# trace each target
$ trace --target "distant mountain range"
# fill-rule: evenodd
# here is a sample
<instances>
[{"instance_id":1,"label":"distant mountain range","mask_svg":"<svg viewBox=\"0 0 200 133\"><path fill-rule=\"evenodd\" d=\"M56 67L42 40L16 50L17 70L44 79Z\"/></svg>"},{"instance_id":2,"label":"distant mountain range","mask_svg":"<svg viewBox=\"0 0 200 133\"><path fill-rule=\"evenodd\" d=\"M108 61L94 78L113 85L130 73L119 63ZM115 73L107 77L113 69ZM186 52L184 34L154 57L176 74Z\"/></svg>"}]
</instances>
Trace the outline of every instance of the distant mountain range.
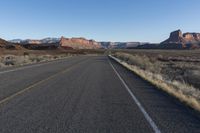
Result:
<instances>
[{"instance_id":1,"label":"distant mountain range","mask_svg":"<svg viewBox=\"0 0 200 133\"><path fill-rule=\"evenodd\" d=\"M106 49L127 49L134 48L140 45L144 44L145 43L137 42L100 42L101 46Z\"/></svg>"},{"instance_id":2,"label":"distant mountain range","mask_svg":"<svg viewBox=\"0 0 200 133\"><path fill-rule=\"evenodd\" d=\"M93 40L88 40L84 38L66 38L63 37L59 38L45 38L40 40L30 39L23 40L19 39L10 40L9 42L14 43L20 44L22 46L29 49L49 49L61 47L67 49L96 49L101 48L101 44Z\"/></svg>"},{"instance_id":3,"label":"distant mountain range","mask_svg":"<svg viewBox=\"0 0 200 133\"><path fill-rule=\"evenodd\" d=\"M45 38L40 40L32 39L28 39L24 40L20 39L16 39L8 41L1 39L0 40L0 48L13 49L21 49L23 48L40 50L43 49L55 49L59 47L61 47L65 49L193 49L200 48L200 33L190 33L188 32L183 34L181 30L172 31L168 39L160 43L156 44L147 43L141 42L98 42L94 40L90 40L83 38L67 38L63 37L59 38Z\"/></svg>"},{"instance_id":4,"label":"distant mountain range","mask_svg":"<svg viewBox=\"0 0 200 133\"><path fill-rule=\"evenodd\" d=\"M108 49L125 49L134 48L140 45L144 44L145 43L137 42L98 42L94 40L90 40L83 38L68 38L63 37L59 38L45 38L40 40L30 39L23 40L21 39L15 39L8 41L12 43L17 43L22 45L26 47L27 45L31 50L30 46L34 47L39 46L46 46L51 45L60 46L64 48L73 49L97 49L101 48Z\"/></svg>"},{"instance_id":5,"label":"distant mountain range","mask_svg":"<svg viewBox=\"0 0 200 133\"><path fill-rule=\"evenodd\" d=\"M25 40L19 39L10 40L9 42L15 43L26 44L43 44L58 43L60 40L60 38L45 38L40 40L28 39Z\"/></svg>"}]
</instances>

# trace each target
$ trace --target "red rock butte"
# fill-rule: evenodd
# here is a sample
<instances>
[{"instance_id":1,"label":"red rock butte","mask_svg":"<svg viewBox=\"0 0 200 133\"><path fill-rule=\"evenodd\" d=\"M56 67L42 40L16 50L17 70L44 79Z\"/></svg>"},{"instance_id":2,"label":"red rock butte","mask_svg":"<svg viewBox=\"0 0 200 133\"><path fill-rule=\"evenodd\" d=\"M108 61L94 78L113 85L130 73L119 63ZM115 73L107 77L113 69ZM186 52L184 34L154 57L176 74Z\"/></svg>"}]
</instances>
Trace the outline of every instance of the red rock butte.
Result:
<instances>
[{"instance_id":1,"label":"red rock butte","mask_svg":"<svg viewBox=\"0 0 200 133\"><path fill-rule=\"evenodd\" d=\"M177 47L186 48L186 47L193 48L199 48L200 46L200 33L190 33L188 32L183 34L181 30L176 30L178 31L171 32L170 37L168 39L161 43L163 45L165 45L165 47L172 47L173 44L173 47Z\"/></svg>"},{"instance_id":2,"label":"red rock butte","mask_svg":"<svg viewBox=\"0 0 200 133\"><path fill-rule=\"evenodd\" d=\"M61 47L69 49L100 49L101 47L100 43L99 43L94 40L88 40L84 38L69 38L61 37L60 44Z\"/></svg>"},{"instance_id":3,"label":"red rock butte","mask_svg":"<svg viewBox=\"0 0 200 133\"><path fill-rule=\"evenodd\" d=\"M183 34L181 30L176 30L178 31L171 32L170 37L166 40L163 42L161 43L179 43L183 44L192 43L199 43L200 41L200 33L190 33L188 32Z\"/></svg>"}]
</instances>

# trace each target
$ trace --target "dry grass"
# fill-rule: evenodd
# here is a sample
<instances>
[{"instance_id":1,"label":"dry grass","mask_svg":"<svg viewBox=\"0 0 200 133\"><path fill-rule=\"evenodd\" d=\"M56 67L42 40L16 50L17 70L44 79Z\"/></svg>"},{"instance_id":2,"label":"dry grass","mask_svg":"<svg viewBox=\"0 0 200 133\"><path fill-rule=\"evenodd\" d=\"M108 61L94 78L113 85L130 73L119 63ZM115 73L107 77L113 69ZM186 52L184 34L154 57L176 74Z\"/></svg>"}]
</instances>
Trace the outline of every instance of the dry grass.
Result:
<instances>
[{"instance_id":1,"label":"dry grass","mask_svg":"<svg viewBox=\"0 0 200 133\"><path fill-rule=\"evenodd\" d=\"M163 75L162 71L166 64L157 60L157 58L152 58L152 56L147 57L146 55L142 54L129 54L121 52L118 52L114 54L116 60L124 66L137 74L146 80L157 86L159 88L174 96L183 102L195 109L199 111L200 111L200 90L197 88L195 88L191 85L190 85L183 80L177 80L173 78L169 78L170 76L171 75L165 76L168 74L164 73Z\"/></svg>"},{"instance_id":2,"label":"dry grass","mask_svg":"<svg viewBox=\"0 0 200 133\"><path fill-rule=\"evenodd\" d=\"M86 55L90 54L95 55L104 54L105 50L101 49L97 50L67 50L60 48L53 50L25 50L27 49L19 50L10 50L0 49L0 68L12 66L19 66L27 64L37 63L39 62L43 62L60 59L71 56L82 55Z\"/></svg>"},{"instance_id":3,"label":"dry grass","mask_svg":"<svg viewBox=\"0 0 200 133\"><path fill-rule=\"evenodd\" d=\"M0 58L0 68L8 67L13 66L22 66L27 64L31 64L35 63L44 62L56 60L64 58L71 56L73 55L68 54L64 54L52 55L48 54L44 55L33 54L19 55L13 55L9 54L11 55L1 55Z\"/></svg>"},{"instance_id":4,"label":"dry grass","mask_svg":"<svg viewBox=\"0 0 200 133\"><path fill-rule=\"evenodd\" d=\"M138 66L142 69L147 70L153 73L162 74L163 78L167 80L172 81L176 80L193 86L196 88L200 88L200 50L193 50L195 51L190 50L186 51L174 50L145 50L121 50L121 52L117 51L114 52L114 54L123 60L128 62L130 64ZM120 56L119 52L126 56ZM126 55L124 54L128 54L132 56L130 56Z\"/></svg>"}]
</instances>

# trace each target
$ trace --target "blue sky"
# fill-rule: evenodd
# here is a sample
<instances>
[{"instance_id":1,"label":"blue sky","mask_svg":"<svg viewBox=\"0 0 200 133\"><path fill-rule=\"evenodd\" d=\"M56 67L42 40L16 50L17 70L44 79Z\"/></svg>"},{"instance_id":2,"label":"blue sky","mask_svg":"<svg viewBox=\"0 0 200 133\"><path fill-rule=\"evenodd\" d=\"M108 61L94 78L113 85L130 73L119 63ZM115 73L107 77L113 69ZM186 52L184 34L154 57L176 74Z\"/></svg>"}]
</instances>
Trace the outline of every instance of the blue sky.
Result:
<instances>
[{"instance_id":1,"label":"blue sky","mask_svg":"<svg viewBox=\"0 0 200 133\"><path fill-rule=\"evenodd\" d=\"M134 41L155 42L159 42L167 38L170 32L177 29L181 29L185 32L200 32L200 15L199 17L200 0L1 0L0 5L0 37L6 39L22 38L23 39L29 38L38 39L48 37L58 37L62 36L71 37L85 37L89 39L94 39L98 41Z\"/></svg>"}]
</instances>

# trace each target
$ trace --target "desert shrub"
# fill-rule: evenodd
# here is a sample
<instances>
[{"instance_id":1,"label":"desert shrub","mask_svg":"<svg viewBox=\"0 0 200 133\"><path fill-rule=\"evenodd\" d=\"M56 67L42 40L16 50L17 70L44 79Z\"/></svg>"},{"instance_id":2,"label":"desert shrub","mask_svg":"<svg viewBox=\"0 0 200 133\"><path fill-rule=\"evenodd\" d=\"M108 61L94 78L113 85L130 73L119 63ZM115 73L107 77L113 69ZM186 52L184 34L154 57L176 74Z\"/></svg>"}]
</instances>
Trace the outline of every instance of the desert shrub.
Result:
<instances>
[{"instance_id":1,"label":"desert shrub","mask_svg":"<svg viewBox=\"0 0 200 133\"><path fill-rule=\"evenodd\" d=\"M53 59L58 59L60 57L56 56L53 56Z\"/></svg>"},{"instance_id":2,"label":"desert shrub","mask_svg":"<svg viewBox=\"0 0 200 133\"><path fill-rule=\"evenodd\" d=\"M8 55L10 54L6 55L0 56L0 68L8 66L12 66L15 65L19 66L27 64L37 63L39 62L43 62L59 59L64 58L71 55L72 54L65 53L61 53L54 55L56 54L29 54L29 52L25 52L21 55Z\"/></svg>"},{"instance_id":3,"label":"desert shrub","mask_svg":"<svg viewBox=\"0 0 200 133\"><path fill-rule=\"evenodd\" d=\"M200 88L200 63L198 62L196 62L197 60L196 56L192 57L188 57L180 58L179 55L177 57L174 52L172 57L172 54L164 55L160 52L159 54L153 56L152 57L150 53L147 54L143 53L132 53L116 52L114 55L118 58L126 62L131 65L134 65L140 68L141 69L151 72L155 74L160 74L165 80L172 81L178 81L184 83L182 84L186 83L194 86L195 87ZM195 60L194 62L193 58L195 58Z\"/></svg>"},{"instance_id":4,"label":"desert shrub","mask_svg":"<svg viewBox=\"0 0 200 133\"><path fill-rule=\"evenodd\" d=\"M16 61L15 62L15 57L16 56L8 55L4 57L4 61L3 61L5 65L10 66L11 65L15 65Z\"/></svg>"},{"instance_id":5,"label":"desert shrub","mask_svg":"<svg viewBox=\"0 0 200 133\"><path fill-rule=\"evenodd\" d=\"M138 66L129 64L128 62L122 61L115 59L117 61L127 68L132 71L146 80L150 82L159 88L163 90L177 98L181 101L185 103L195 109L200 111L200 91L199 89L192 86L183 81L184 82L182 82L175 80L166 80L161 73L156 73L156 74L146 70L142 69ZM195 74L199 75L199 72L195 72Z\"/></svg>"},{"instance_id":6,"label":"desert shrub","mask_svg":"<svg viewBox=\"0 0 200 133\"><path fill-rule=\"evenodd\" d=\"M29 53L28 52L24 52L23 55L25 56L29 56Z\"/></svg>"},{"instance_id":7,"label":"desert shrub","mask_svg":"<svg viewBox=\"0 0 200 133\"><path fill-rule=\"evenodd\" d=\"M125 61L129 64L138 66L139 67L144 70L148 70L154 73L159 73L161 70L161 66L158 61L157 63L156 60L152 58L148 57L144 55L140 56L142 55L133 55L125 53L123 53L119 52L121 53L116 53L115 55L116 57L121 59L121 60Z\"/></svg>"},{"instance_id":8,"label":"desert shrub","mask_svg":"<svg viewBox=\"0 0 200 133\"><path fill-rule=\"evenodd\" d=\"M36 63L41 61L42 59L37 56L33 55L30 56L30 60L32 63Z\"/></svg>"}]
</instances>

